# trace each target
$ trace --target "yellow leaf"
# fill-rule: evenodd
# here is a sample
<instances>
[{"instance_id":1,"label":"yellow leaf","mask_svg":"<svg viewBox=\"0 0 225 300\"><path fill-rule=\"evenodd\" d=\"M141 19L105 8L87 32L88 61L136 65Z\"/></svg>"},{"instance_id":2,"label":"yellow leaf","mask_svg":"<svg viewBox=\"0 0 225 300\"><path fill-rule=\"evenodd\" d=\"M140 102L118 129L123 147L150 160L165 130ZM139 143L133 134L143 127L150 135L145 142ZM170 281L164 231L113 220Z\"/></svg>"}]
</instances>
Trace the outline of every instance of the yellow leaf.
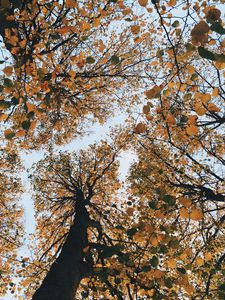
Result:
<instances>
[{"instance_id":1,"label":"yellow leaf","mask_svg":"<svg viewBox=\"0 0 225 300\"><path fill-rule=\"evenodd\" d=\"M183 207L180 209L180 217L183 218L189 218L189 213L187 209Z\"/></svg>"},{"instance_id":2,"label":"yellow leaf","mask_svg":"<svg viewBox=\"0 0 225 300\"><path fill-rule=\"evenodd\" d=\"M213 97L217 97L219 94L219 89L218 88L214 88L213 91L212 95Z\"/></svg>"},{"instance_id":3,"label":"yellow leaf","mask_svg":"<svg viewBox=\"0 0 225 300\"><path fill-rule=\"evenodd\" d=\"M195 68L193 66L189 65L186 67L186 68L189 74L193 74L195 72Z\"/></svg>"},{"instance_id":4,"label":"yellow leaf","mask_svg":"<svg viewBox=\"0 0 225 300\"><path fill-rule=\"evenodd\" d=\"M211 95L209 94L202 94L201 99L204 104L208 103L211 99Z\"/></svg>"},{"instance_id":5,"label":"yellow leaf","mask_svg":"<svg viewBox=\"0 0 225 300\"><path fill-rule=\"evenodd\" d=\"M134 130L135 132L135 133L139 134L147 132L146 131L146 125L143 123L138 123Z\"/></svg>"},{"instance_id":6,"label":"yellow leaf","mask_svg":"<svg viewBox=\"0 0 225 300\"><path fill-rule=\"evenodd\" d=\"M28 112L34 111L33 112L37 109L35 105L31 103L26 103L27 108Z\"/></svg>"},{"instance_id":7,"label":"yellow leaf","mask_svg":"<svg viewBox=\"0 0 225 300\"><path fill-rule=\"evenodd\" d=\"M148 0L138 0L139 5L143 7L146 7L148 3Z\"/></svg>"},{"instance_id":8,"label":"yellow leaf","mask_svg":"<svg viewBox=\"0 0 225 300\"><path fill-rule=\"evenodd\" d=\"M174 82L169 82L168 85L169 88L173 88L174 86Z\"/></svg>"},{"instance_id":9,"label":"yellow leaf","mask_svg":"<svg viewBox=\"0 0 225 300\"><path fill-rule=\"evenodd\" d=\"M189 295L192 295L193 294L195 290L193 286L188 284L189 285L185 285L183 286L186 291Z\"/></svg>"},{"instance_id":10,"label":"yellow leaf","mask_svg":"<svg viewBox=\"0 0 225 300\"><path fill-rule=\"evenodd\" d=\"M205 260L207 261L211 260L213 256L212 255L210 252L206 252L204 255Z\"/></svg>"},{"instance_id":11,"label":"yellow leaf","mask_svg":"<svg viewBox=\"0 0 225 300\"><path fill-rule=\"evenodd\" d=\"M201 257L197 257L196 260L197 267L198 265L199 267L203 265L204 265L204 261Z\"/></svg>"},{"instance_id":12,"label":"yellow leaf","mask_svg":"<svg viewBox=\"0 0 225 300\"><path fill-rule=\"evenodd\" d=\"M33 121L32 121L30 125L29 130L34 130L36 126L37 121L35 120Z\"/></svg>"},{"instance_id":13,"label":"yellow leaf","mask_svg":"<svg viewBox=\"0 0 225 300\"><path fill-rule=\"evenodd\" d=\"M168 260L167 264L169 268L176 268L176 260L171 258L171 259Z\"/></svg>"},{"instance_id":14,"label":"yellow leaf","mask_svg":"<svg viewBox=\"0 0 225 300\"><path fill-rule=\"evenodd\" d=\"M194 208L191 210L190 217L191 219L197 221L202 220L203 216L202 210L199 208Z\"/></svg>"},{"instance_id":15,"label":"yellow leaf","mask_svg":"<svg viewBox=\"0 0 225 300\"><path fill-rule=\"evenodd\" d=\"M150 243L155 247L159 244L159 242L156 236L152 236L150 239Z\"/></svg>"},{"instance_id":16,"label":"yellow leaf","mask_svg":"<svg viewBox=\"0 0 225 300\"><path fill-rule=\"evenodd\" d=\"M180 197L179 200L180 203L187 208L188 208L192 205L192 201L188 198L184 197Z\"/></svg>"},{"instance_id":17,"label":"yellow leaf","mask_svg":"<svg viewBox=\"0 0 225 300\"><path fill-rule=\"evenodd\" d=\"M194 108L196 112L199 116L203 116L206 112L206 110L203 106L201 102L195 102L194 107Z\"/></svg>"}]
</instances>

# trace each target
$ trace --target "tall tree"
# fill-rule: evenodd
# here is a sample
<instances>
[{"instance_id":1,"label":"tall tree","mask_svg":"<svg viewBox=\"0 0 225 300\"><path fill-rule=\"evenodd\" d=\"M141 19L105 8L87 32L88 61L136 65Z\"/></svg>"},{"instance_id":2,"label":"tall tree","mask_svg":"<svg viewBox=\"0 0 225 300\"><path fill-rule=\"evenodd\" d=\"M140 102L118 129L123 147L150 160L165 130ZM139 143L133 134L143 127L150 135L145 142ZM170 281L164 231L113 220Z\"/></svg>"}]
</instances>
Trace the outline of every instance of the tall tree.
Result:
<instances>
[{"instance_id":1,"label":"tall tree","mask_svg":"<svg viewBox=\"0 0 225 300\"><path fill-rule=\"evenodd\" d=\"M94 269L96 264L105 264L104 259L120 252L122 248L112 238L115 226L120 223L120 218L126 222L125 216L122 212L118 215L119 208L123 203L116 203L116 194L120 184L117 178L117 170L118 164L116 157L121 147L119 143L115 145L110 145L104 142L97 146L91 146L88 150L75 154L61 153L57 156L53 155L47 157L37 165L33 177L35 186L37 217L37 232L39 236L38 256L41 264L45 263L47 268L54 261L42 283L35 293L32 299L48 299L52 297L56 299L73 299L81 280L85 277L94 277L102 275L98 269ZM108 282L108 286L112 295L121 295L115 286ZM39 283L40 278L34 276L32 284ZM106 226L109 230L105 230Z\"/></svg>"},{"instance_id":2,"label":"tall tree","mask_svg":"<svg viewBox=\"0 0 225 300\"><path fill-rule=\"evenodd\" d=\"M19 177L15 173L21 170L20 167L20 162L18 156L17 151L3 145L3 141L0 150L0 171L1 169L0 178L0 226L1 230L0 235L0 294L1 296L5 294L7 290L11 290L13 294L15 287L13 280L13 276L16 266L18 266L17 256L16 252L22 244L22 229L21 218L23 211L21 207L18 203L21 190L21 183Z\"/></svg>"}]
</instances>

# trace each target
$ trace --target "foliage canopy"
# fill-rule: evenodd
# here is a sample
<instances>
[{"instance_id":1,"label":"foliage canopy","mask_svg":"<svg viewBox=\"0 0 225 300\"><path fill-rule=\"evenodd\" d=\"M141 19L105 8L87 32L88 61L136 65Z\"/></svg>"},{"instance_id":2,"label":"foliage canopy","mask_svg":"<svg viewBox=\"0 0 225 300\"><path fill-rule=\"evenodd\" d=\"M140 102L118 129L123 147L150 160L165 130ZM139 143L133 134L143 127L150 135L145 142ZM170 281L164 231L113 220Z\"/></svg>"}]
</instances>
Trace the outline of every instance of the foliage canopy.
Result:
<instances>
[{"instance_id":1,"label":"foliage canopy","mask_svg":"<svg viewBox=\"0 0 225 300\"><path fill-rule=\"evenodd\" d=\"M75 0L52 1L32 0L4 0L0 2L1 65L0 100L1 144L0 247L0 292L3 296L9 290L22 299L49 300L51 296L55 300L88 299L224 299L225 295L225 235L224 147L225 53L224 1L152 0L95 0L91 1ZM30 179L32 184L36 224L36 230L30 240L31 257L18 257L15 252L23 244L22 211L19 202L22 186L18 175L21 170L20 151L45 148L47 155L31 168ZM124 125L111 130L108 138L79 151L59 152L57 146L61 146L81 135L85 135L88 125L98 122L104 124L118 114L124 114ZM120 155L128 149L135 153L136 158L124 183L119 174Z\"/></svg>"}]
</instances>

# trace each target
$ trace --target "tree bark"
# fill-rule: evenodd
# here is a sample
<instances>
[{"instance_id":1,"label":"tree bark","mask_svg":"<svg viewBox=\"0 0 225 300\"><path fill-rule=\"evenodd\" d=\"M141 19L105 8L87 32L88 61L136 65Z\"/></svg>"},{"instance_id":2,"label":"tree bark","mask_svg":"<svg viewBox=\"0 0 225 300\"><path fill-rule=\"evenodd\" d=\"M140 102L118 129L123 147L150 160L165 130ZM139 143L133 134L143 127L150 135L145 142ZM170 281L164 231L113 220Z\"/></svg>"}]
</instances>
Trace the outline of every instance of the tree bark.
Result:
<instances>
[{"instance_id":1,"label":"tree bark","mask_svg":"<svg viewBox=\"0 0 225 300\"><path fill-rule=\"evenodd\" d=\"M89 217L86 208L83 206L76 210L76 216L74 224L71 227L65 242L59 255L47 274L38 290L34 293L32 300L74 300L76 292L81 280L84 276L88 269L88 263L85 261L83 249L88 245L87 232Z\"/></svg>"}]
</instances>

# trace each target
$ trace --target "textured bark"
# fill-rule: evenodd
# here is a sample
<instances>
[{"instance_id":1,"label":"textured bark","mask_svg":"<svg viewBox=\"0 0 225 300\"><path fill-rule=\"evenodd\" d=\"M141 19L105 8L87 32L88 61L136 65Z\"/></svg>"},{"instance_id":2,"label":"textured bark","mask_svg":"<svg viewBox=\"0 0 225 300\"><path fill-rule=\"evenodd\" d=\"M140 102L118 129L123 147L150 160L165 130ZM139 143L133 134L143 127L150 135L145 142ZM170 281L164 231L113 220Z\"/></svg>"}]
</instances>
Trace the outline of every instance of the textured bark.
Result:
<instances>
[{"instance_id":1,"label":"textured bark","mask_svg":"<svg viewBox=\"0 0 225 300\"><path fill-rule=\"evenodd\" d=\"M87 246L88 242L87 235L87 230L89 219L88 214L84 206L77 209L76 218L74 224L70 227L69 233L63 246L59 256L53 264L46 276L42 284L38 290L34 293L32 300L74 300L77 289L81 280L84 276L88 269L88 264L84 260L84 256L83 249Z\"/></svg>"}]
</instances>

